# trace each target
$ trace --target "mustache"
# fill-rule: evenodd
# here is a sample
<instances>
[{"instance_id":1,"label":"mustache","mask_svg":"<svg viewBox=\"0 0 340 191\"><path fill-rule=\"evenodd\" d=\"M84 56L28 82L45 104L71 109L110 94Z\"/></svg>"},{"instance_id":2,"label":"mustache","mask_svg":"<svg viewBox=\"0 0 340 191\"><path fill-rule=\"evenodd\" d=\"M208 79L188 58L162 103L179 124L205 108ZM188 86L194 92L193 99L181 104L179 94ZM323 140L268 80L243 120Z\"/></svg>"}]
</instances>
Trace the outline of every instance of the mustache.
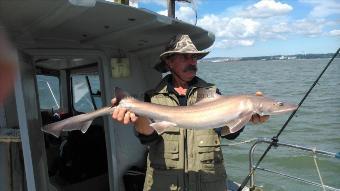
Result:
<instances>
[{"instance_id":1,"label":"mustache","mask_svg":"<svg viewBox=\"0 0 340 191\"><path fill-rule=\"evenodd\" d=\"M196 72L197 70L197 66L193 65L190 65L188 66L182 71L187 72L191 71Z\"/></svg>"}]
</instances>

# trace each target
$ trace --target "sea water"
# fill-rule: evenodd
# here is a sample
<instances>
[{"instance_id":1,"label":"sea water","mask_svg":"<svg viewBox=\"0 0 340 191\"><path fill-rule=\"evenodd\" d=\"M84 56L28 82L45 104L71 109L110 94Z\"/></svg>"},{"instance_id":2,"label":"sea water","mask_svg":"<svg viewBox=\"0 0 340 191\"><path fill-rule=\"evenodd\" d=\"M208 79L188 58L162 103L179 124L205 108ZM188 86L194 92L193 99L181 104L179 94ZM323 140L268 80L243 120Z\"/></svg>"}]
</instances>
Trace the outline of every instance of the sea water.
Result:
<instances>
[{"instance_id":1,"label":"sea water","mask_svg":"<svg viewBox=\"0 0 340 191\"><path fill-rule=\"evenodd\" d=\"M211 62L200 62L198 76L216 85L224 95L253 94L257 91L261 91L267 96L280 100L298 104L330 59L307 59L305 60L236 61L215 63ZM301 145L336 153L340 151L340 59L336 58L333 62L300 108L296 115L288 125L279 138L279 142ZM316 169L312 153L284 147L279 147L271 149L260 165L260 167L266 168L320 183L320 179ZM228 177L237 182L242 182L249 172L248 154L252 143L223 147L224 158ZM263 186L264 190L301 190L306 191L323 189L258 170L255 174L255 183L259 186ZM223 140L222 144L229 144L258 137L270 138L277 134L279 130L288 118L289 114L277 116L272 116L268 122L258 125L248 125L239 137L235 141ZM316 161L324 184L340 189L340 159L317 155ZM255 162L268 145L261 143L255 151Z\"/></svg>"}]
</instances>

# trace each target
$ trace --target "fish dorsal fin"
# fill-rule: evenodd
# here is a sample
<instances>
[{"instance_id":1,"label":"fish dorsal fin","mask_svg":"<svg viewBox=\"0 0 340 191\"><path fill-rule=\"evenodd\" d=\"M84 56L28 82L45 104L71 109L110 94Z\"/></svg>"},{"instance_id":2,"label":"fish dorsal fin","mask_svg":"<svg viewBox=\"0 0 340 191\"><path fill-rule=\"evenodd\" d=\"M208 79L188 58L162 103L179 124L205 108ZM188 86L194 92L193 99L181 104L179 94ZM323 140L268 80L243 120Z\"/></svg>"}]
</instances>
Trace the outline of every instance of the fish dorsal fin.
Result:
<instances>
[{"instance_id":1,"label":"fish dorsal fin","mask_svg":"<svg viewBox=\"0 0 340 191\"><path fill-rule=\"evenodd\" d=\"M118 105L121 100L127 97L130 97L130 95L126 92L120 88L119 87L115 87L115 91L116 105Z\"/></svg>"},{"instance_id":2,"label":"fish dorsal fin","mask_svg":"<svg viewBox=\"0 0 340 191\"><path fill-rule=\"evenodd\" d=\"M217 99L219 97L221 97L221 95L217 94L215 90L214 89L206 88L199 88L197 91L197 96L195 105L204 103L213 101Z\"/></svg>"}]
</instances>

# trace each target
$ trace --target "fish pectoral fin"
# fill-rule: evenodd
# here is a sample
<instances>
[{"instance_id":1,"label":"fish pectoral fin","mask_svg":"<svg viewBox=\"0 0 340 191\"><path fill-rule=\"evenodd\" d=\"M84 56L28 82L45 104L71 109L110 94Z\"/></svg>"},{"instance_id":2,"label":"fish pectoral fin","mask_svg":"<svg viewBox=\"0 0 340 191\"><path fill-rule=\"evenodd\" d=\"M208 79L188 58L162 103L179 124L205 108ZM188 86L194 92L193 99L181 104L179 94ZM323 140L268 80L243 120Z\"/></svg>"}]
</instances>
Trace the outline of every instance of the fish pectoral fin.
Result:
<instances>
[{"instance_id":1,"label":"fish pectoral fin","mask_svg":"<svg viewBox=\"0 0 340 191\"><path fill-rule=\"evenodd\" d=\"M155 122L150 124L150 126L154 128L158 134L161 134L168 128L177 126L177 124L171 122L165 121L161 121L159 122Z\"/></svg>"},{"instance_id":2,"label":"fish pectoral fin","mask_svg":"<svg viewBox=\"0 0 340 191\"><path fill-rule=\"evenodd\" d=\"M65 131L68 131L79 130L83 133L87 133L86 132L91 125L93 121L94 120L88 120L90 121L86 121L76 124L72 124L67 127L61 130Z\"/></svg>"},{"instance_id":3,"label":"fish pectoral fin","mask_svg":"<svg viewBox=\"0 0 340 191\"><path fill-rule=\"evenodd\" d=\"M225 124L229 127L229 131L230 133L234 133L238 131L244 127L250 120L252 116L252 114L247 114L249 115L244 115L244 116L233 120L226 123L228 124Z\"/></svg>"},{"instance_id":4,"label":"fish pectoral fin","mask_svg":"<svg viewBox=\"0 0 340 191\"><path fill-rule=\"evenodd\" d=\"M80 129L82 133L86 133L86 132L91 125L93 121L94 120L89 120L91 121L84 122L82 125L81 129Z\"/></svg>"},{"instance_id":5,"label":"fish pectoral fin","mask_svg":"<svg viewBox=\"0 0 340 191\"><path fill-rule=\"evenodd\" d=\"M114 93L115 91L116 104L113 106L117 106L121 100L127 97L130 97L130 95L126 92L120 88L119 87L115 87Z\"/></svg>"}]
</instances>

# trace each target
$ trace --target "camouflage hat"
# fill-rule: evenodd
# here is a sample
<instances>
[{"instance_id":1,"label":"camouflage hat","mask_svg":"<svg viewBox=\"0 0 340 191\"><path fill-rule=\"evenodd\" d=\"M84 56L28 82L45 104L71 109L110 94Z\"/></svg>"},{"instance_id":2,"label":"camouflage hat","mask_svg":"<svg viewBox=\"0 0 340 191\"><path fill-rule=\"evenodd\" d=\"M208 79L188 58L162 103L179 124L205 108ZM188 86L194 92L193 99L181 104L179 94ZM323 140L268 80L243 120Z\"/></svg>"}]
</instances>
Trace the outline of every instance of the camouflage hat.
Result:
<instances>
[{"instance_id":1,"label":"camouflage hat","mask_svg":"<svg viewBox=\"0 0 340 191\"><path fill-rule=\"evenodd\" d=\"M154 68L158 71L164 73L169 71L165 64L165 59L169 56L175 54L195 54L197 57L197 59L201 59L206 56L209 52L207 51L198 51L196 47L188 35L180 34L181 35L176 35L170 42L166 48L164 54L163 52L160 56L161 63L156 64Z\"/></svg>"}]
</instances>

